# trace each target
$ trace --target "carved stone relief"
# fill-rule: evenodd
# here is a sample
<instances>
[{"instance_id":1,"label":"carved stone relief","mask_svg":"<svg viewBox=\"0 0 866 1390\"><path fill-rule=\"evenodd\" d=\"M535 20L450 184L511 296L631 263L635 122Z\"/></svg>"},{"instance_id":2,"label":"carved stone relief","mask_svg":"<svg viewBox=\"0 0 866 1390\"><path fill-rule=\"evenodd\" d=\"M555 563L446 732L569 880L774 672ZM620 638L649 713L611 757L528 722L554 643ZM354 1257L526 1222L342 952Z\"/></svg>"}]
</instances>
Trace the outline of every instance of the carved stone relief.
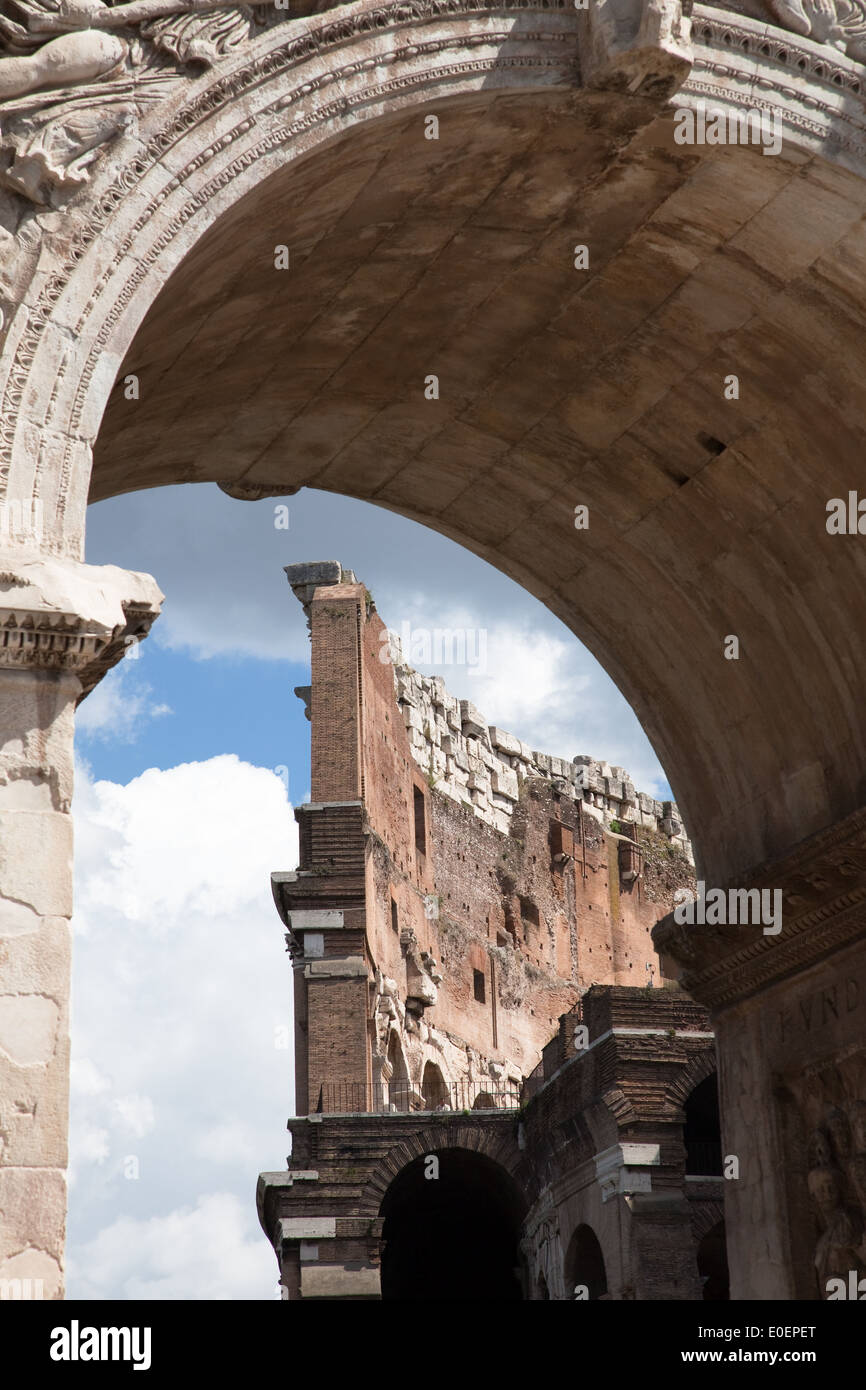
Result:
<instances>
[{"instance_id":1,"label":"carved stone relief","mask_svg":"<svg viewBox=\"0 0 866 1390\"><path fill-rule=\"evenodd\" d=\"M792 1239L795 1256L799 1253L802 1266L808 1258L812 1270L803 1279L803 1295L826 1299L840 1296L838 1280L848 1289L852 1277L858 1281L866 1276L866 1050L860 1049L836 1062L811 1067L796 1077L783 1079L780 1089L786 1140L790 1141L791 1169L788 1182ZM804 1205L808 1205L808 1222L803 1221Z\"/></svg>"},{"instance_id":2,"label":"carved stone relief","mask_svg":"<svg viewBox=\"0 0 866 1390\"><path fill-rule=\"evenodd\" d=\"M793 32L833 48L858 61L866 61L866 6L847 0L770 0L770 9L777 22Z\"/></svg>"},{"instance_id":3,"label":"carved stone relief","mask_svg":"<svg viewBox=\"0 0 866 1390\"><path fill-rule=\"evenodd\" d=\"M100 0L8 0L0 18L0 183L35 204L49 206L87 181L89 168L104 148L132 127L148 105L163 98L179 75L193 76L248 41L257 21L255 7L266 0L252 0L251 5L228 7L223 0L139 0L111 7Z\"/></svg>"}]
</instances>

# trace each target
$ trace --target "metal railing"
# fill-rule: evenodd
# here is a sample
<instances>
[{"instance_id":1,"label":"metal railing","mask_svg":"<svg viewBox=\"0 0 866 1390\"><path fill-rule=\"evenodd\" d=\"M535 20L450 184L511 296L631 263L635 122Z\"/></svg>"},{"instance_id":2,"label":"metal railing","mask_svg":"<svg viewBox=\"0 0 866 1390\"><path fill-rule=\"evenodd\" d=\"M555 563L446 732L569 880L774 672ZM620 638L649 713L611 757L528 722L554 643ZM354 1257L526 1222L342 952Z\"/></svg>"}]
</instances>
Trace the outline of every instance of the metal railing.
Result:
<instances>
[{"instance_id":1,"label":"metal railing","mask_svg":"<svg viewBox=\"0 0 866 1390\"><path fill-rule=\"evenodd\" d=\"M315 1113L379 1114L415 1112L505 1110L517 1109L521 1102L521 1085L517 1082L500 1082L485 1078L462 1080L425 1089L405 1079L367 1084L358 1082L326 1082L321 1085L315 1107Z\"/></svg>"}]
</instances>

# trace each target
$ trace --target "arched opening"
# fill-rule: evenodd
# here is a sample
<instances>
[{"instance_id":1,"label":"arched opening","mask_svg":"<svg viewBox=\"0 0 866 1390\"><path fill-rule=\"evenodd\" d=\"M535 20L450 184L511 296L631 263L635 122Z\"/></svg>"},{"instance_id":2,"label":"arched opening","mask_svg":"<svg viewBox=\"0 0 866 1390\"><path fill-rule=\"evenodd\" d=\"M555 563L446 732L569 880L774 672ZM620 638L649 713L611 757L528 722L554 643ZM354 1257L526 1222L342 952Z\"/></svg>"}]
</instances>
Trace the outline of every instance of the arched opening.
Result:
<instances>
[{"instance_id":1,"label":"arched opening","mask_svg":"<svg viewBox=\"0 0 866 1390\"><path fill-rule=\"evenodd\" d=\"M393 1029L389 1037L387 1057L390 1073L387 1085L387 1093L390 1108L405 1111L410 1108L410 1086L409 1075L398 1033Z\"/></svg>"},{"instance_id":2,"label":"arched opening","mask_svg":"<svg viewBox=\"0 0 866 1390\"><path fill-rule=\"evenodd\" d=\"M684 1142L686 1149L686 1175L721 1176L723 1171L719 1104L717 1076L713 1073L696 1086L687 1099L685 1106Z\"/></svg>"},{"instance_id":3,"label":"arched opening","mask_svg":"<svg viewBox=\"0 0 866 1390\"><path fill-rule=\"evenodd\" d=\"M730 1298L729 1287L729 1278L724 1221L719 1221L703 1236L698 1246L697 1255L698 1270L702 1285L702 1297L704 1301L726 1301Z\"/></svg>"},{"instance_id":4,"label":"arched opening","mask_svg":"<svg viewBox=\"0 0 866 1390\"><path fill-rule=\"evenodd\" d=\"M422 1092L425 1110L433 1110L449 1107L450 1094L448 1086L439 1067L435 1063L427 1062L424 1068L422 1083Z\"/></svg>"},{"instance_id":5,"label":"arched opening","mask_svg":"<svg viewBox=\"0 0 866 1390\"><path fill-rule=\"evenodd\" d=\"M449 1301L518 1301L523 1297L518 1276L518 1243L524 1203L507 1172L486 1156L460 1149L447 1149L415 1159L394 1179L382 1203L384 1249L382 1260L382 1300Z\"/></svg>"},{"instance_id":6,"label":"arched opening","mask_svg":"<svg viewBox=\"0 0 866 1390\"><path fill-rule=\"evenodd\" d=\"M566 1288L569 1298L578 1299L598 1300L607 1294L607 1280L603 1255L598 1239L589 1225L580 1224L572 1235L565 1257L564 1268Z\"/></svg>"},{"instance_id":7,"label":"arched opening","mask_svg":"<svg viewBox=\"0 0 866 1390\"><path fill-rule=\"evenodd\" d=\"M826 499L862 476L856 405L860 291L846 274L847 236L862 216L859 196L843 197L847 173L836 170L839 218L814 217L808 314L800 301L807 260L769 257L769 315L756 299L755 271L742 247L757 206L737 197L745 160L765 168L760 151L707 152L674 148L669 121L627 150L617 130L614 183L642 192L608 217L607 122L579 115L570 66L557 112L529 110L548 96L504 97L494 118L475 97L444 126L432 178L409 110L383 129L348 133L271 185L251 192L247 169L277 168L284 150L251 148L264 134L247 101L218 103L236 125L195 131L195 160L216 160L204 192L189 193L190 153L179 148L163 169L142 164L143 191L125 199L123 227L96 220L70 249L81 271L39 352L45 393L60 400L40 449L20 430L48 485L51 448L64 449L53 510L68 513L71 549L81 524L64 491L71 473L80 474L104 401L75 383L106 377L123 355L150 295L141 278L179 264L179 229L190 255L161 301L154 301L122 371L141 372L149 405L134 418L118 388L96 445L93 497L178 480L220 479L247 491L314 485L376 500L460 538L526 585L589 641L633 701L667 764L704 852L707 877L730 881L862 805L862 739L855 721L863 653L850 640L857 587L854 548L820 535ZM820 159L810 168L792 160L760 221L760 246L784 242L794 193L805 224L825 206ZM778 380L759 415L721 401L719 335L731 360ZM571 260L572 225L598 225L589 295ZM272 246L286 234L303 272L274 293ZM718 636L731 628L764 657L759 667L723 662ZM198 208L218 195L228 211L196 247ZM43 402L21 385L20 362L33 357L27 324L14 380L41 428ZM798 693L803 633L813 634L810 703ZM106 176L80 204L82 219L113 205ZM805 536L814 538L827 590L801 567ZM132 227L146 229L107 269L97 260ZM33 323L48 323L57 282L47 273ZM828 411L824 367L829 347L843 362ZM231 160L251 201L233 204L222 162ZM779 323L789 324L784 372L758 367L775 361ZM53 369L60 338L85 370ZM447 388L431 399L420 390L429 365ZM576 504L593 517L575 552ZM476 303L457 278L467 266L479 291ZM427 206L408 180L431 189ZM139 179L132 161L117 177ZM445 345L429 364L430 342Z\"/></svg>"}]
</instances>

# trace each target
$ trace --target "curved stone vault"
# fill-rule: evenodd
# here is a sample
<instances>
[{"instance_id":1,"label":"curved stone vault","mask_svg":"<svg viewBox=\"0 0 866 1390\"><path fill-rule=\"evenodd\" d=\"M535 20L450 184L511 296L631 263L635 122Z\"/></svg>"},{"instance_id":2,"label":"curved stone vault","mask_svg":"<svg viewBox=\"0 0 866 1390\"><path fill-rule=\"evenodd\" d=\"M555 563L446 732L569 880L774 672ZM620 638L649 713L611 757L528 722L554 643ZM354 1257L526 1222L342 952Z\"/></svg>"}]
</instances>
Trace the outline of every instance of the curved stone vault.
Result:
<instances>
[{"instance_id":1,"label":"curved stone vault","mask_svg":"<svg viewBox=\"0 0 866 1390\"><path fill-rule=\"evenodd\" d=\"M366 0L309 17L281 16L168 61L165 34L141 70L91 71L81 97L92 124L83 147L74 89L46 93L36 68L4 68L11 86L38 85L0 101L3 350L0 470L6 504L41 506L40 536L3 534L4 695L9 712L0 818L15 828L17 857L0 884L16 934L50 936L69 913L68 830L71 705L154 620L160 597L149 580L82 564L85 502L152 485L212 480L249 497L317 486L398 510L460 541L522 583L585 640L631 701L666 767L705 876L715 882L761 882L809 836L830 834L842 883L813 867L791 901L842 924L820 940L821 959L863 937L860 921L835 910L858 905L864 861L859 813L866 788L864 559L859 536L827 533L827 500L866 488L862 446L866 308L866 125L856 42L785 32L754 4L739 12L620 1L583 14L563 5ZM46 1127L6 1141L0 1173L21 1213L65 1162L65 1013L47 1073ZM678 145L675 112L709 99L730 112L748 106L783 121L784 147ZM721 947L677 946L695 981L729 970ZM771 942L737 941L742 1001L755 957L771 982ZM60 1248L56 1222L35 1235L22 1229L0 1258ZM815 965L802 929L784 959L786 979ZM32 866L49 841L55 869L44 879ZM131 35L92 52L131 53ZM749 1145L745 1114L727 1131ZM49 989L66 1007L62 969ZM729 636L739 638L739 660L724 659ZM123 391L129 373L139 378L137 401ZM778 1241L766 1267L785 1270ZM745 1252L736 1277L749 1287ZM770 1094L769 1062L757 1091Z\"/></svg>"}]
</instances>

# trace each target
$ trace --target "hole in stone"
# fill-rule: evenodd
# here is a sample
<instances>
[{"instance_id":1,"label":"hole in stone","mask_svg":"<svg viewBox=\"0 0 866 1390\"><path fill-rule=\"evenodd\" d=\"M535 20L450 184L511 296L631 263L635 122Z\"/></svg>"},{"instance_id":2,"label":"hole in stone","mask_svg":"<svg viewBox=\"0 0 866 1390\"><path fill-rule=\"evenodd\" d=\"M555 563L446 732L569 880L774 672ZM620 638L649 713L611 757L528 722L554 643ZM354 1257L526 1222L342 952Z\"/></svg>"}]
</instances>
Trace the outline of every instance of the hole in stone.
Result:
<instances>
[{"instance_id":1,"label":"hole in stone","mask_svg":"<svg viewBox=\"0 0 866 1390\"><path fill-rule=\"evenodd\" d=\"M726 450L727 445L715 437L702 432L697 437L699 443L707 452L717 456Z\"/></svg>"}]
</instances>

